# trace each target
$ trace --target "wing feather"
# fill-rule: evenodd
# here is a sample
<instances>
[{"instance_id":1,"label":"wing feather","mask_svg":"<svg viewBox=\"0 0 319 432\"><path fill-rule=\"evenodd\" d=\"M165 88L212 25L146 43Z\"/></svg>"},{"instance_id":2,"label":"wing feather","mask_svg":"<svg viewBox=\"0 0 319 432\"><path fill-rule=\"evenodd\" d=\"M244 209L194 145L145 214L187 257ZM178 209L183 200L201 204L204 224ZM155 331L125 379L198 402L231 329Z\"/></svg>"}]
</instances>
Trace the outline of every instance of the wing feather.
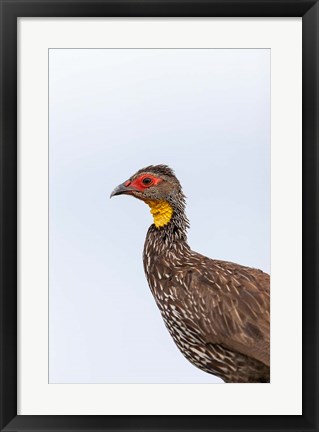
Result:
<instances>
[{"instance_id":1,"label":"wing feather","mask_svg":"<svg viewBox=\"0 0 319 432\"><path fill-rule=\"evenodd\" d=\"M270 282L269 275L259 270L238 265L233 263L209 259L193 252L193 265L182 265L170 280L170 284L174 285L178 292L183 294L180 302L187 303L187 307L197 324L197 333L199 327L203 338L207 344L219 344L231 350L236 351L260 361L268 366L270 362ZM181 285L177 289L176 284Z\"/></svg>"}]
</instances>

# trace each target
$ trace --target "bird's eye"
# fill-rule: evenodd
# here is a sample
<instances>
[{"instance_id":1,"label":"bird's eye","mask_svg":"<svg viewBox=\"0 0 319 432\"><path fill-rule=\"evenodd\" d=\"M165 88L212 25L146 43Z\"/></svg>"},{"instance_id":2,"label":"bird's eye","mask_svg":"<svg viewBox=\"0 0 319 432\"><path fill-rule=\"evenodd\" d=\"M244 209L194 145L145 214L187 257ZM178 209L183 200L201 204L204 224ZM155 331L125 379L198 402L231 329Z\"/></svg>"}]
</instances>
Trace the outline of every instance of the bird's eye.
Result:
<instances>
[{"instance_id":1,"label":"bird's eye","mask_svg":"<svg viewBox=\"0 0 319 432\"><path fill-rule=\"evenodd\" d=\"M143 179L142 182L144 185L150 185L152 183L152 179L147 177Z\"/></svg>"}]
</instances>

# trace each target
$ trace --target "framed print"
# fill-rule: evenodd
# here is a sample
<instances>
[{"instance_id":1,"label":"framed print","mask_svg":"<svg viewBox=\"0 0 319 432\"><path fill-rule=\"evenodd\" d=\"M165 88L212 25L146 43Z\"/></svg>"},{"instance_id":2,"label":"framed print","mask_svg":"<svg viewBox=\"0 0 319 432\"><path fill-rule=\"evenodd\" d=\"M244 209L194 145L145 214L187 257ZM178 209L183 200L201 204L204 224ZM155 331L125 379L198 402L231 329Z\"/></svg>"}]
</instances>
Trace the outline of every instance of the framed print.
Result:
<instances>
[{"instance_id":1,"label":"framed print","mask_svg":"<svg viewBox=\"0 0 319 432\"><path fill-rule=\"evenodd\" d=\"M1 222L1 431L26 430L317 430L317 271L317 256L318 2L213 2L112 2L2 1L1 159L2 163Z\"/></svg>"}]
</instances>

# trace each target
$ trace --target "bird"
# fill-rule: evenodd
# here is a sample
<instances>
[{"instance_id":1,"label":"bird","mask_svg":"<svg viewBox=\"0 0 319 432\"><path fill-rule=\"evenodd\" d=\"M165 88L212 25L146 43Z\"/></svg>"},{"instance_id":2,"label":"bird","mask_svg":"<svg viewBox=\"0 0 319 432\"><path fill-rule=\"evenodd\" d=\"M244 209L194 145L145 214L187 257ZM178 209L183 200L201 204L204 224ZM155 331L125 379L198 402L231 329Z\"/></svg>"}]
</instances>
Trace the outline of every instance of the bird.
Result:
<instances>
[{"instance_id":1,"label":"bird","mask_svg":"<svg viewBox=\"0 0 319 432\"><path fill-rule=\"evenodd\" d=\"M187 242L187 234L190 224L185 212L186 200L181 184L174 172L169 166L161 164L148 166L139 170L127 180L114 189L110 197L121 195L129 195L143 201L149 206L154 221L147 231L143 254L143 264L147 281L168 331L182 354L195 366L205 372L221 378L226 383L270 383L270 276L261 270L226 261L209 258L192 250Z\"/></svg>"}]
</instances>

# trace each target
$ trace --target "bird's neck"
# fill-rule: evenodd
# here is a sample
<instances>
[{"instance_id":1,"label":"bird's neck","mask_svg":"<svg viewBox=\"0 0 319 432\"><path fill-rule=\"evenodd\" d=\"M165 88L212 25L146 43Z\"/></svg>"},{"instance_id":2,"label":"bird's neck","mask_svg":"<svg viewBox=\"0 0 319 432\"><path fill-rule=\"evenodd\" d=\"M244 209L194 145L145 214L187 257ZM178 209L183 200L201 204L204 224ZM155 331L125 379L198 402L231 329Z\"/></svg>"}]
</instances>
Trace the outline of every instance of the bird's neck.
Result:
<instances>
[{"instance_id":1,"label":"bird's neck","mask_svg":"<svg viewBox=\"0 0 319 432\"><path fill-rule=\"evenodd\" d=\"M189 222L185 213L184 204L182 203L178 206L165 201L160 201L152 202L150 201L146 203L150 206L154 220L154 224L150 228L148 232L147 241L151 243L160 251L174 249L177 243L179 245L184 245L188 247L187 242L187 230L189 227Z\"/></svg>"}]
</instances>

